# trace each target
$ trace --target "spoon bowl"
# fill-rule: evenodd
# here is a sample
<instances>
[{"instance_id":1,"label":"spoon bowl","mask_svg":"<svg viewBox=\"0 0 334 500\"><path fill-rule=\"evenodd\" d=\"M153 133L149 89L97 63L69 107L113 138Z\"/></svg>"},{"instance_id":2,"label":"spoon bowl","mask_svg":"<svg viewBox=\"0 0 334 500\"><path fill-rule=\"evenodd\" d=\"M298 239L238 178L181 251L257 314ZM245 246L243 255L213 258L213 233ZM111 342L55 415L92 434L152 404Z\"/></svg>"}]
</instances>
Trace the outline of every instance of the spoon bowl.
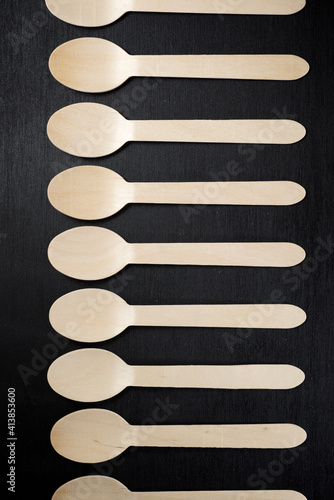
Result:
<instances>
[{"instance_id":1,"label":"spoon bowl","mask_svg":"<svg viewBox=\"0 0 334 500\"><path fill-rule=\"evenodd\" d=\"M57 422L52 429L51 434L51 443L58 453L64 457L74 461L85 463L95 463L102 462L113 459L119 455L130 446L136 444L129 425L124 419L114 412L100 409L91 409L87 410L81 410L70 414L64 417Z\"/></svg>"},{"instance_id":2,"label":"spoon bowl","mask_svg":"<svg viewBox=\"0 0 334 500\"><path fill-rule=\"evenodd\" d=\"M126 302L120 297L112 292L101 289L84 289L71 292L59 298L51 307L49 317L52 327L59 333L72 340L78 340L82 342L92 342L108 340L115 337L128 327L134 323L134 319L132 310Z\"/></svg>"},{"instance_id":3,"label":"spoon bowl","mask_svg":"<svg viewBox=\"0 0 334 500\"><path fill-rule=\"evenodd\" d=\"M56 359L49 368L47 377L50 385L53 390L64 397L77 401L84 402L96 402L108 399L122 392L126 387L134 385L135 377L132 368L128 365L120 358L111 352L100 349L81 349L66 354Z\"/></svg>"},{"instance_id":4,"label":"spoon bowl","mask_svg":"<svg viewBox=\"0 0 334 500\"><path fill-rule=\"evenodd\" d=\"M64 107L53 114L49 120L47 127L47 133L50 140L55 146L69 154L76 156L90 158L108 155L118 150L128 141L131 136L131 122L125 119L122 115L112 108L105 105L94 103L77 103Z\"/></svg>"},{"instance_id":5,"label":"spoon bowl","mask_svg":"<svg viewBox=\"0 0 334 500\"><path fill-rule=\"evenodd\" d=\"M53 15L65 22L73 25L85 27L100 27L115 22L129 10L131 5L131 0L74 0L46 0L46 6Z\"/></svg>"},{"instance_id":6,"label":"spoon bowl","mask_svg":"<svg viewBox=\"0 0 334 500\"><path fill-rule=\"evenodd\" d=\"M105 39L87 37L72 40L61 45L54 50L50 57L49 66L51 73L55 79L64 85L74 90L82 91L83 83L85 92L105 92L115 89L124 83L133 73L133 63L134 59L127 52L117 45Z\"/></svg>"},{"instance_id":7,"label":"spoon bowl","mask_svg":"<svg viewBox=\"0 0 334 500\"><path fill-rule=\"evenodd\" d=\"M58 235L51 241L48 251L48 255L50 262L57 270L70 277L86 280L94 280L107 278L121 271L127 264L133 260L131 251L132 247L121 237L117 234L107 229L93 226L83 226L68 230Z\"/></svg>"},{"instance_id":8,"label":"spoon bowl","mask_svg":"<svg viewBox=\"0 0 334 500\"><path fill-rule=\"evenodd\" d=\"M115 172L106 168L94 166L78 166L64 171L53 178L48 187L48 197L51 204L59 211L73 217L83 220L95 220L111 216L121 210L132 198L132 186L119 175Z\"/></svg>"},{"instance_id":9,"label":"spoon bowl","mask_svg":"<svg viewBox=\"0 0 334 500\"><path fill-rule=\"evenodd\" d=\"M86 500L130 500L131 498L135 499L134 495L120 482L113 478L101 475L95 475L97 476L90 475L77 478L62 485L53 495L52 500L82 500L83 498Z\"/></svg>"}]
</instances>

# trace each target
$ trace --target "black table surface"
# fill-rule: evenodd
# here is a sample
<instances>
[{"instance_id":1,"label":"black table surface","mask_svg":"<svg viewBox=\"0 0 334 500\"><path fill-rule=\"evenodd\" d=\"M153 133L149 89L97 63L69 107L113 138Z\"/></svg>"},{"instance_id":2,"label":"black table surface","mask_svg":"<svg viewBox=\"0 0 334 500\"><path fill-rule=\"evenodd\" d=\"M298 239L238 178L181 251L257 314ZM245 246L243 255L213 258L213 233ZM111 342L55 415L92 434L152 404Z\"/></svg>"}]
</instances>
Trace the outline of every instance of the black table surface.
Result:
<instances>
[{"instance_id":1,"label":"black table surface","mask_svg":"<svg viewBox=\"0 0 334 500\"><path fill-rule=\"evenodd\" d=\"M62 483L86 474L105 474L117 478L133 491L254 489L295 489L312 499L333 499L333 417L334 403L333 380L333 269L334 237L332 209L334 191L333 150L333 27L331 3L310 1L304 10L292 16L242 16L153 14L129 13L112 25L93 30L68 25L49 14L42 1L2 0L1 90L0 95L2 145L0 249L1 253L2 393L2 450L5 462L1 472L5 492L8 471L7 389L16 388L16 498L25 498L27 492L37 499L48 499ZM296 304L307 311L308 321L295 330L252 330L131 327L114 339L97 345L113 351L130 364L216 364L289 363L299 367L307 373L304 385L289 391L249 391L130 388L107 402L87 405L68 401L50 390L45 373L51 361L61 354L85 346L55 334L48 321L48 308L62 294L88 286L113 290L131 304L256 303L275 301ZM84 223L59 214L47 201L47 185L54 175L72 166L92 164L110 167L130 181L294 180L307 189L307 198L296 206L284 207L130 205L115 216L95 224L115 230L129 242L292 241L304 247L308 256L303 263L291 269L131 265L112 279L86 283L67 278L52 268L47 259L47 245L56 234ZM48 58L55 46L80 36L99 36L113 41L132 54L184 54L291 53L306 58L312 67L308 76L293 82L134 78L115 91L99 95L79 93L66 88L54 80L48 71ZM46 135L46 123L51 114L63 106L84 100L111 105L129 119L190 119L293 118L307 127L307 137L295 145L181 144L130 143L111 156L93 161L69 156L52 146ZM88 406L115 410L131 424L152 423L158 413L167 425L182 424L264 423L291 422L304 427L309 439L295 450L265 450L130 448L117 459L97 466L70 462L53 451L48 437L53 424L65 414Z\"/></svg>"}]
</instances>

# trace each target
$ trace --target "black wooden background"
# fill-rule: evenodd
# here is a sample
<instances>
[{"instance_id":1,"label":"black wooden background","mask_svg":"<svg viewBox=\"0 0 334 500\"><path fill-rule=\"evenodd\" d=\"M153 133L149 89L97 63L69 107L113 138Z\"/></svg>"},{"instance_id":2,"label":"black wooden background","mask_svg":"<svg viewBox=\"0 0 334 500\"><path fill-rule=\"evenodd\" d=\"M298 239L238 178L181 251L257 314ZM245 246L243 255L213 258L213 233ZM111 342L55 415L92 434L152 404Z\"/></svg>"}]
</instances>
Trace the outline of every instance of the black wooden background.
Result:
<instances>
[{"instance_id":1,"label":"black wooden background","mask_svg":"<svg viewBox=\"0 0 334 500\"><path fill-rule=\"evenodd\" d=\"M236 489L296 489L311 499L333 499L333 407L333 269L334 235L331 209L333 201L333 54L331 2L310 0L303 11L293 16L249 16L128 14L112 25L98 29L83 29L66 24L48 14L43 1L2 0L1 92L0 96L2 147L0 250L1 254L2 390L1 403L4 422L1 430L3 455L6 460L7 387L15 387L17 396L16 498L49 499L60 484L84 474L101 473L113 476L134 491ZM306 371L306 382L292 391L236 391L130 388L108 402L86 406L63 399L49 388L46 378L47 366L58 355L83 346L53 333L48 321L48 308L60 295L89 285L114 290L131 304L254 303L269 301L273 290L281 290L282 302L297 304L307 311L308 322L293 331L255 330L242 337L236 329L131 328L113 340L100 345L120 355L128 364L206 364L291 363ZM112 279L96 283L83 283L65 277L53 269L45 256L49 242L58 233L84 223L63 216L49 205L46 194L48 183L59 171L81 164L95 164L112 168L130 181L210 181L218 178L229 180L295 180L307 188L307 199L293 207L198 207L185 211L178 206L132 205L98 225L115 230L130 242L289 241L302 245L309 255L304 263L290 270L207 267L130 266ZM275 450L162 449L147 448L127 450L119 459L98 466L77 464L58 456L49 443L50 427L63 415L87 406L106 408L119 412L129 423L140 424L151 417L157 405L169 403L172 407L165 424L291 422L306 428L309 440L294 453ZM110 39L132 54L294 53L307 59L312 67L308 76L296 82L227 81L166 79L132 79L114 92L98 95L79 94L58 84L48 72L48 57L55 47L72 38L91 35ZM294 118L308 129L307 137L296 145L259 147L231 145L129 143L111 157L90 161L72 157L58 150L48 141L45 130L48 117L62 106L81 101L95 101L113 106L130 119ZM5 492L8 465L4 462L1 473Z\"/></svg>"}]
</instances>

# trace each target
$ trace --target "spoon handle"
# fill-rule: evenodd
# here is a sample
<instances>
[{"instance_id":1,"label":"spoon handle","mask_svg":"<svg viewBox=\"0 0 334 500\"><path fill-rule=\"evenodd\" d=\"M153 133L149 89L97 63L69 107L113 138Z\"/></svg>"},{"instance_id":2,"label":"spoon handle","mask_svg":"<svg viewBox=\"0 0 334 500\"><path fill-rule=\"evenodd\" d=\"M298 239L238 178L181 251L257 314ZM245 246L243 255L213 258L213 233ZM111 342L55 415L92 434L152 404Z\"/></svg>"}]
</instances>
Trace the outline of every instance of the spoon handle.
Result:
<instances>
[{"instance_id":1,"label":"spoon handle","mask_svg":"<svg viewBox=\"0 0 334 500\"><path fill-rule=\"evenodd\" d=\"M133 56L135 59L136 76L169 77L176 77L226 79L285 80L295 80L304 76L309 70L309 65L305 60L297 56L291 55L172 55L168 56Z\"/></svg>"},{"instance_id":2,"label":"spoon handle","mask_svg":"<svg viewBox=\"0 0 334 500\"><path fill-rule=\"evenodd\" d=\"M305 189L297 183L289 181L265 181L237 182L200 182L188 183L184 182L172 183L131 183L132 191L131 201L135 203L181 204L226 205L290 205L300 202L305 196Z\"/></svg>"},{"instance_id":3,"label":"spoon handle","mask_svg":"<svg viewBox=\"0 0 334 500\"><path fill-rule=\"evenodd\" d=\"M134 324L138 326L149 326L184 327L238 328L283 329L295 328L305 322L306 318L305 312L300 308L296 306L288 304L265 304L239 305L232 304L228 305L175 305L153 306L131 306L134 314Z\"/></svg>"},{"instance_id":4,"label":"spoon handle","mask_svg":"<svg viewBox=\"0 0 334 500\"><path fill-rule=\"evenodd\" d=\"M131 121L132 136L131 140L137 141L172 142L220 143L283 144L291 144L300 141L306 134L305 128L299 123L292 120L276 119L268 120L252 120L247 120L135 120Z\"/></svg>"},{"instance_id":5,"label":"spoon handle","mask_svg":"<svg viewBox=\"0 0 334 500\"><path fill-rule=\"evenodd\" d=\"M134 498L141 500L156 500L157 498L160 500L306 500L305 496L296 491L290 490L258 490L254 491L248 490L235 490L231 491L201 491L157 492L136 492Z\"/></svg>"},{"instance_id":6,"label":"spoon handle","mask_svg":"<svg viewBox=\"0 0 334 500\"><path fill-rule=\"evenodd\" d=\"M138 366L132 367L135 372L135 385L139 387L167 387L190 388L233 389L291 389L301 384L304 380L304 373L299 369L290 365L237 365L235 366Z\"/></svg>"},{"instance_id":7,"label":"spoon handle","mask_svg":"<svg viewBox=\"0 0 334 500\"><path fill-rule=\"evenodd\" d=\"M218 0L160 0L153 2L150 0L131 0L131 11L149 12L182 13L213 14L246 14L269 15L286 15L295 13L302 9L305 5L305 0L250 0L244 1Z\"/></svg>"},{"instance_id":8,"label":"spoon handle","mask_svg":"<svg viewBox=\"0 0 334 500\"><path fill-rule=\"evenodd\" d=\"M296 265L303 261L305 257L305 251L299 246L293 243L277 242L279 243L161 243L147 243L131 244L131 263L136 264L188 265L229 266L279 267L287 267Z\"/></svg>"},{"instance_id":9,"label":"spoon handle","mask_svg":"<svg viewBox=\"0 0 334 500\"><path fill-rule=\"evenodd\" d=\"M292 424L250 424L242 425L194 425L146 426L131 426L136 435L136 445L140 446L157 447L182 447L205 448L267 448L271 449L296 447L305 441L306 437L305 431L301 428Z\"/></svg>"}]
</instances>

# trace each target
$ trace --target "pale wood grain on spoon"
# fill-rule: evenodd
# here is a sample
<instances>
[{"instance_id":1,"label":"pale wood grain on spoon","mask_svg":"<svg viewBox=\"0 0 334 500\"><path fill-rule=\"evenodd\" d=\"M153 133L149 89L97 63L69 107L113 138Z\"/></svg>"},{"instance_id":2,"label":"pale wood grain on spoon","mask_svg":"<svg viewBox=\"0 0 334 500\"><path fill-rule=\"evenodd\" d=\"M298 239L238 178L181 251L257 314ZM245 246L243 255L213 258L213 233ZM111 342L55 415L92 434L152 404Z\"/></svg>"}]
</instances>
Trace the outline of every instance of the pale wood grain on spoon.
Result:
<instances>
[{"instance_id":1,"label":"pale wood grain on spoon","mask_svg":"<svg viewBox=\"0 0 334 500\"><path fill-rule=\"evenodd\" d=\"M216 1L218 0L46 0L46 4L51 13L60 19L68 23L80 26L89 27L98 27L107 25L117 20L129 11L148 12L175 13L222 14L279 15L289 15L297 12L304 8L306 0L250 0L237 2L228 0Z\"/></svg>"},{"instance_id":2,"label":"pale wood grain on spoon","mask_svg":"<svg viewBox=\"0 0 334 500\"><path fill-rule=\"evenodd\" d=\"M52 326L58 333L73 340L91 343L108 340L116 336L130 326L155 326L184 327L280 329L291 329L299 326L305 322L306 314L301 308L288 304L268 304L180 305L130 305L119 296L109 291L101 289L82 289L66 294L55 301L50 310L49 318Z\"/></svg>"},{"instance_id":3,"label":"pale wood grain on spoon","mask_svg":"<svg viewBox=\"0 0 334 500\"><path fill-rule=\"evenodd\" d=\"M201 425L132 426L116 413L106 410L93 408L74 412L64 417L55 424L51 432L51 443L55 450L64 457L77 462L86 463L96 463L109 460L119 455L130 446L163 447L222 448L236 448L279 449L295 447L303 443L306 438L306 433L302 428L292 424Z\"/></svg>"},{"instance_id":4,"label":"pale wood grain on spoon","mask_svg":"<svg viewBox=\"0 0 334 500\"><path fill-rule=\"evenodd\" d=\"M251 491L245 490L223 491L179 491L157 492L132 492L126 488L123 484L113 478L102 475L95 476L91 475L77 478L62 485L53 495L52 500L83 500L83 495L85 500L306 500L306 497L297 491L289 490L267 490Z\"/></svg>"},{"instance_id":5,"label":"pale wood grain on spoon","mask_svg":"<svg viewBox=\"0 0 334 500\"><path fill-rule=\"evenodd\" d=\"M64 85L72 89L84 92L104 92L112 90L124 83L127 79L133 76L195 78L230 79L287 80L296 80L306 75L309 70L309 65L304 59L293 55L274 55L268 54L262 55L184 55L134 56L130 55L117 45L105 39L91 37L74 39L63 44L56 48L51 55L49 62L49 67L54 78Z\"/></svg>"},{"instance_id":6,"label":"pale wood grain on spoon","mask_svg":"<svg viewBox=\"0 0 334 500\"><path fill-rule=\"evenodd\" d=\"M53 267L62 273L70 277L82 280L96 280L108 278L121 270L128 264L194 265L209 266L291 267L298 264L305 259L305 251L299 246L293 243L280 242L276 243L161 243L128 243L116 233L108 229L94 226L83 226L68 230L56 236L51 242L48 249L49 260Z\"/></svg>"},{"instance_id":7,"label":"pale wood grain on spoon","mask_svg":"<svg viewBox=\"0 0 334 500\"><path fill-rule=\"evenodd\" d=\"M152 142L240 143L263 144L292 144L301 140L306 134L305 128L298 122L284 119L252 120L128 120L110 106L94 103L84 102L70 105L61 109L53 114L49 120L47 127L47 133L50 140L54 145L63 151L73 155L90 158L106 156L116 151L129 141Z\"/></svg>"},{"instance_id":8,"label":"pale wood grain on spoon","mask_svg":"<svg viewBox=\"0 0 334 500\"><path fill-rule=\"evenodd\" d=\"M171 204L238 205L290 205L300 202L306 195L305 189L295 182L287 181L216 182L128 183L115 172L106 168L97 166L79 166L65 170L54 177L48 186L48 197L51 204L59 211L69 216L85 220L95 220L112 216L129 203Z\"/></svg>"},{"instance_id":9,"label":"pale wood grain on spoon","mask_svg":"<svg viewBox=\"0 0 334 500\"><path fill-rule=\"evenodd\" d=\"M295 366L279 364L275 365L264 365L258 364L250 365L214 366L130 366L113 353L102 349L80 349L63 355L55 360L49 368L47 376L49 384L55 392L69 399L82 402L100 402L115 396L129 386L146 387L204 388L219 389L291 389L301 384L305 378L304 373Z\"/></svg>"}]
</instances>

